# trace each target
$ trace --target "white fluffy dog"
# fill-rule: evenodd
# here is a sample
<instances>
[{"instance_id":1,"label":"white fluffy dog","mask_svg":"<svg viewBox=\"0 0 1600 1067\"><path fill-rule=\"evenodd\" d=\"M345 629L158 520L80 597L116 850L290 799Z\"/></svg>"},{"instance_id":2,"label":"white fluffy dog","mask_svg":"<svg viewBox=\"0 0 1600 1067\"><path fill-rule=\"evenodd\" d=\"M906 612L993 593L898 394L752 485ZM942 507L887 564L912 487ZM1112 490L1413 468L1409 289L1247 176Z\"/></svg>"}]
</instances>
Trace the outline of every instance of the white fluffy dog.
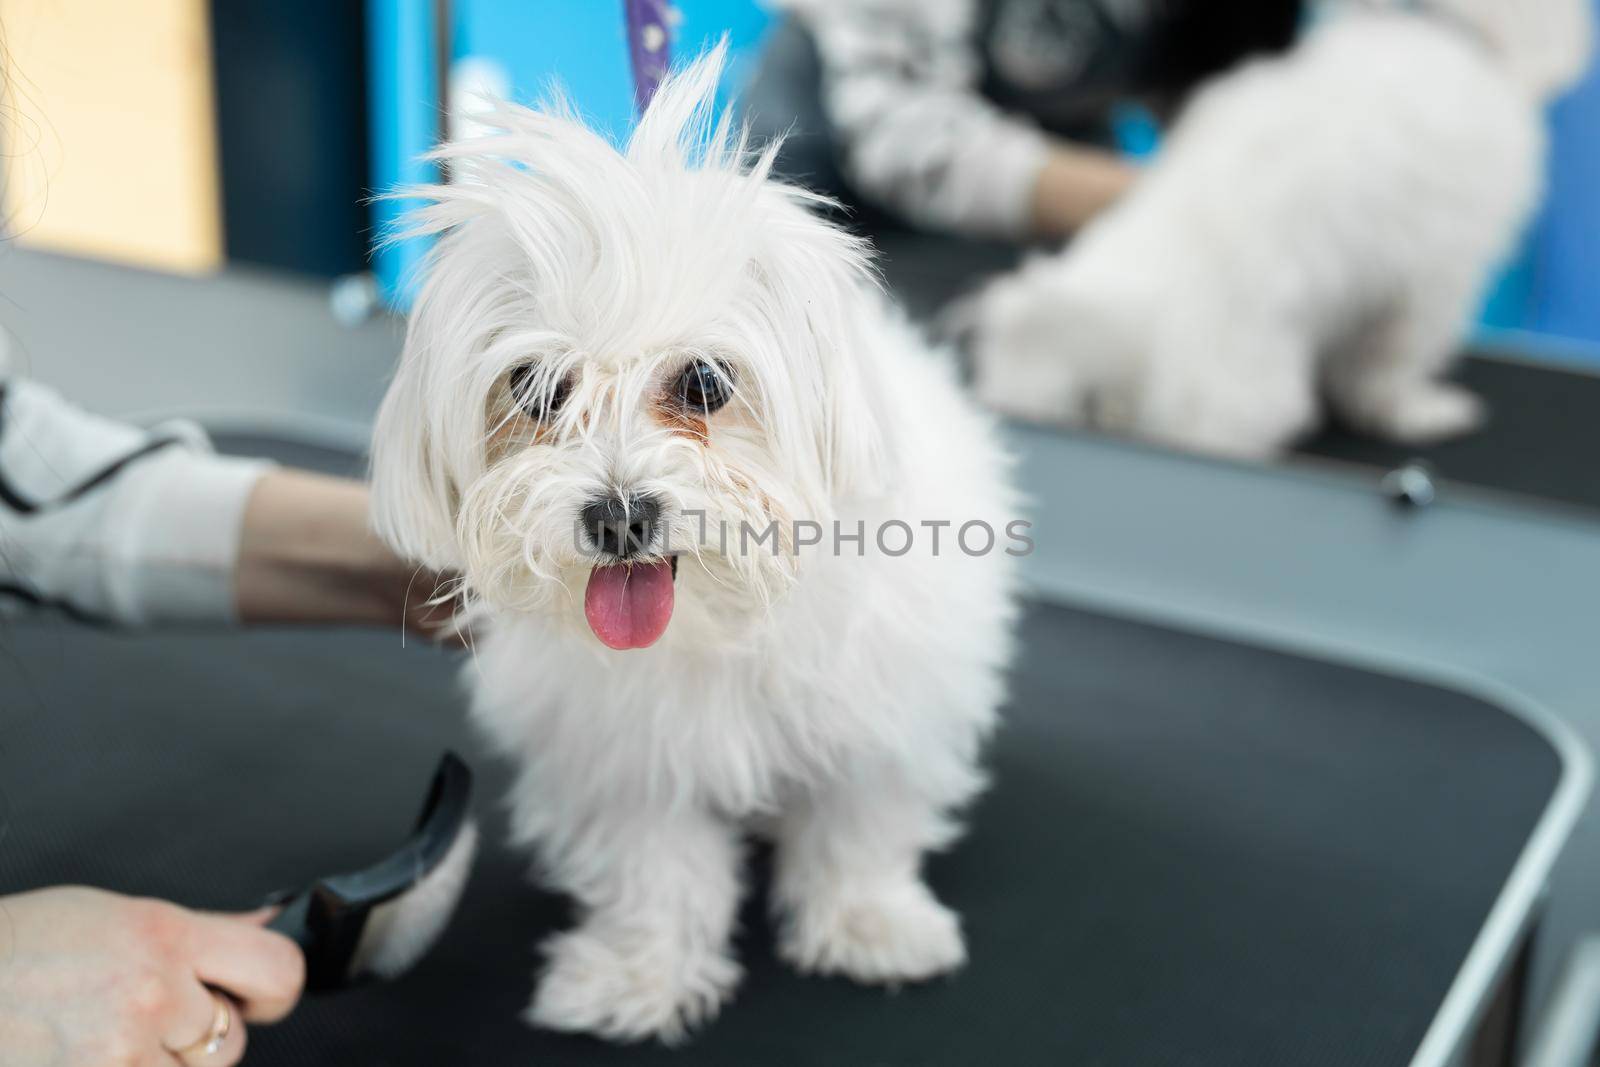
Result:
<instances>
[{"instance_id":1,"label":"white fluffy dog","mask_svg":"<svg viewBox=\"0 0 1600 1067\"><path fill-rule=\"evenodd\" d=\"M515 837L536 847L545 880L577 900L580 923L546 943L547 965L527 1017L536 1024L623 1039L674 1039L718 1010L741 976L728 945L741 893L742 832L757 828L774 839L781 954L801 969L891 984L947 973L965 960L959 921L920 880L922 854L952 841L955 811L980 788L979 749L1000 704L1014 611L1008 555L1024 552L1006 461L990 422L958 393L950 370L880 298L863 243L814 216L809 195L767 179L774 152L753 153L712 109L720 52L667 83L621 153L558 106L538 112L507 105L480 119L500 132L441 149L454 183L428 190L418 229L440 235L376 432L372 468L379 530L401 553L436 569L459 571L476 606L475 719L521 770L512 800Z\"/></svg>"},{"instance_id":2,"label":"white fluffy dog","mask_svg":"<svg viewBox=\"0 0 1600 1067\"><path fill-rule=\"evenodd\" d=\"M1420 444L1469 431L1484 417L1478 397L1440 379L1465 333L1491 270L1510 250L1541 194L1545 144L1542 105L1582 74L1591 46L1591 0L1430 0L1339 3L1291 54L1248 64L1203 90L1186 111L1151 170L1125 200L1085 230L1065 253L1036 260L994 285L967 309L979 392L993 407L1025 418L1084 423L1229 456L1267 457L1317 425L1322 394L1345 420L1368 434Z\"/></svg>"}]
</instances>

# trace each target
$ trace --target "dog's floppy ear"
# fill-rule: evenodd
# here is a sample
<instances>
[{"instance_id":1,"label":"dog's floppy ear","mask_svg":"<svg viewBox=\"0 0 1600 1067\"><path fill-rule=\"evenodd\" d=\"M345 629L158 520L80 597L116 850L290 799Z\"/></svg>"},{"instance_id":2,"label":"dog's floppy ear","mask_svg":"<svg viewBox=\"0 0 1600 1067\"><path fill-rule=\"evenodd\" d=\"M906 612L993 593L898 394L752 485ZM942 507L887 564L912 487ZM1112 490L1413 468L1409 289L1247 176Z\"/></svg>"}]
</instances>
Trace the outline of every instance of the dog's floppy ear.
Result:
<instances>
[{"instance_id":1,"label":"dog's floppy ear","mask_svg":"<svg viewBox=\"0 0 1600 1067\"><path fill-rule=\"evenodd\" d=\"M898 480L895 471L896 461L890 449L884 406L888 385L883 381L878 355L867 338L854 328L839 330L837 324L821 317L811 320L824 376L823 418L818 428L817 450L823 460L828 489L834 499L883 496ZM859 306L866 295L859 292L845 294L851 306Z\"/></svg>"},{"instance_id":2,"label":"dog's floppy ear","mask_svg":"<svg viewBox=\"0 0 1600 1067\"><path fill-rule=\"evenodd\" d=\"M465 183L408 190L429 203L411 213L399 236L437 236L423 264L422 280L408 315L405 342L397 369L377 416L371 455L373 529L402 557L441 571L461 569L460 550L455 526L461 490L481 473L484 461L484 405L497 368L471 355L496 328L499 290L484 284L485 264L505 263L507 237L504 226L480 224L495 219L493 204Z\"/></svg>"},{"instance_id":3,"label":"dog's floppy ear","mask_svg":"<svg viewBox=\"0 0 1600 1067\"><path fill-rule=\"evenodd\" d=\"M371 459L372 520L376 533L402 557L440 571L455 569L459 564L454 533L454 516L457 494L432 435L426 399L428 390L426 362L417 348L415 318L398 369L377 416Z\"/></svg>"},{"instance_id":4,"label":"dog's floppy ear","mask_svg":"<svg viewBox=\"0 0 1600 1067\"><path fill-rule=\"evenodd\" d=\"M883 316L868 243L814 215L816 196L770 181L763 192L769 209L763 248L756 271L785 317L780 324L790 347L801 346L808 351L791 365L791 394L799 405L815 405L804 423L810 436L808 465L820 473L819 491L829 499L880 495L896 481L886 422L887 383L883 382L878 351L886 337L868 328Z\"/></svg>"}]
</instances>

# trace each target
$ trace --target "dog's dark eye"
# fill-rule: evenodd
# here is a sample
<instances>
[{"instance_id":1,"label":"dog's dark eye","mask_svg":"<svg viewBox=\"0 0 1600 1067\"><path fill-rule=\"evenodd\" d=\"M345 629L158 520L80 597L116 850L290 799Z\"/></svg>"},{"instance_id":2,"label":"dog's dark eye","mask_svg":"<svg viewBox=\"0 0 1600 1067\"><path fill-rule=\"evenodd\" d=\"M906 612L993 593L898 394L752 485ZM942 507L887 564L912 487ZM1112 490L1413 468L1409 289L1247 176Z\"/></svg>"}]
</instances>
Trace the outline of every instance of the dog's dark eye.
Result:
<instances>
[{"instance_id":1,"label":"dog's dark eye","mask_svg":"<svg viewBox=\"0 0 1600 1067\"><path fill-rule=\"evenodd\" d=\"M720 409L728 403L733 394L733 384L731 374L725 366L704 360L697 360L684 369L678 380L676 392L680 404L686 411L708 415Z\"/></svg>"},{"instance_id":2,"label":"dog's dark eye","mask_svg":"<svg viewBox=\"0 0 1600 1067\"><path fill-rule=\"evenodd\" d=\"M510 373L509 383L512 395L518 405L530 418L543 422L556 418L572 393L572 382L570 376L551 382L541 380L534 365L525 364L514 368Z\"/></svg>"}]
</instances>

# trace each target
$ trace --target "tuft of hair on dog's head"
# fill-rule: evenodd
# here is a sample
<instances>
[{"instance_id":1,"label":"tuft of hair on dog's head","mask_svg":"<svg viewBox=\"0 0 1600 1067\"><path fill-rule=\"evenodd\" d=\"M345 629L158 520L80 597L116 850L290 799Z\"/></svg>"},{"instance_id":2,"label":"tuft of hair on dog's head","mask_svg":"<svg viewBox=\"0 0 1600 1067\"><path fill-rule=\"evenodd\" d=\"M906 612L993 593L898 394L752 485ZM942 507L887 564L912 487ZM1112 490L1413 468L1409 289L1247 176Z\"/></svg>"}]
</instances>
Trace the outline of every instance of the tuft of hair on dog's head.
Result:
<instances>
[{"instance_id":1,"label":"tuft of hair on dog's head","mask_svg":"<svg viewBox=\"0 0 1600 1067\"><path fill-rule=\"evenodd\" d=\"M722 585L764 605L794 577L793 555L719 545L719 528L828 519L844 498L877 495L894 479L878 406L884 393L861 330L881 299L867 244L817 216L824 199L771 178L778 145L756 146L714 102L725 59L725 43L666 80L622 148L583 123L560 97L535 110L500 101L476 119L490 133L441 146L432 157L448 165L451 182L401 193L425 200L403 235L436 235L410 319L403 355L378 417L372 455L374 526L400 554L431 567L463 572L469 594L507 608L533 610L595 562L595 548L575 532L585 503L609 495L625 502L646 497L661 505L659 541L699 561Z\"/></svg>"}]
</instances>

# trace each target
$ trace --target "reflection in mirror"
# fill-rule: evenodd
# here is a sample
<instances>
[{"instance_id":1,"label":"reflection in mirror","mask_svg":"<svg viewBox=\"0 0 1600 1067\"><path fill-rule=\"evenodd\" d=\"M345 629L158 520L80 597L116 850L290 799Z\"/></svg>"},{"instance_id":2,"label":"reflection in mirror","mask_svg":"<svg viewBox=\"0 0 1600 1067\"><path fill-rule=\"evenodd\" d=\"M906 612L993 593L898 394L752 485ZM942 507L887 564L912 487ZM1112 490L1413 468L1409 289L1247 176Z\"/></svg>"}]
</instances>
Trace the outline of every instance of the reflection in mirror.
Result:
<instances>
[{"instance_id":1,"label":"reflection in mirror","mask_svg":"<svg viewBox=\"0 0 1600 1067\"><path fill-rule=\"evenodd\" d=\"M1513 6L1466 0L1343 2L1158 3L957 1L925 5L812 1L771 37L745 106L759 134L789 134L780 167L789 177L835 196L882 250L885 278L912 313L962 343L979 397L1002 414L1051 425L1105 431L1223 457L1266 460L1292 453L1390 468L1422 456L1446 479L1600 507L1600 490L1578 457L1600 407L1600 322L1586 288L1600 272L1600 249L1593 247L1600 193L1574 177L1596 165L1600 83L1590 76L1593 0L1536 0ZM1559 101L1553 139L1546 136L1548 110Z\"/></svg>"}]
</instances>

